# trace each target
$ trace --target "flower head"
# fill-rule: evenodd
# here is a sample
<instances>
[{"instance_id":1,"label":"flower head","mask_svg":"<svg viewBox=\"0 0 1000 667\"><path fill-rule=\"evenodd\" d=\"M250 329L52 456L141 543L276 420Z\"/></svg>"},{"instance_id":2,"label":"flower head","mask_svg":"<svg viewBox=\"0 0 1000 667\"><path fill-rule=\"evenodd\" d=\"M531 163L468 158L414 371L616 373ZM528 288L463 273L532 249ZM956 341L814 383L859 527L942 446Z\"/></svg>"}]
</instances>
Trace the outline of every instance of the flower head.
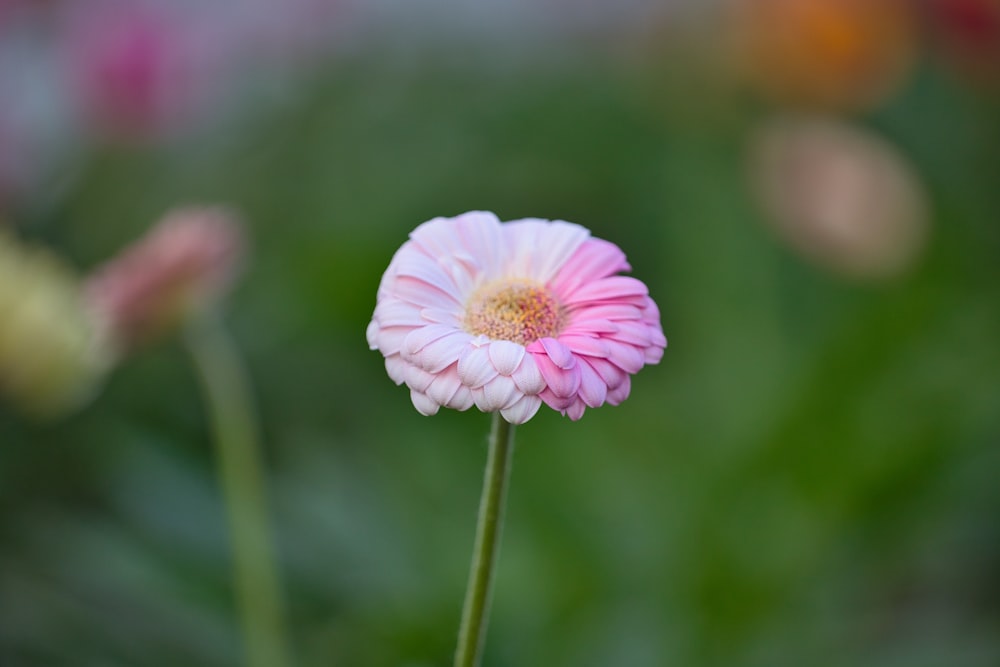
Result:
<instances>
[{"instance_id":1,"label":"flower head","mask_svg":"<svg viewBox=\"0 0 1000 667\"><path fill-rule=\"evenodd\" d=\"M471 212L452 218L436 218L419 226L393 257L379 287L376 307L366 335L371 349L382 352L389 376L398 384L408 385L415 408L424 415L434 415L441 406L464 410L474 405L484 412L500 412L509 423L525 423L544 403L575 420L589 407L621 403L630 393L630 375L660 360L667 344L659 320L659 312L642 281L617 274L630 269L623 253L615 244L591 237L585 228L568 222L527 219L502 223L490 212Z\"/></svg>"}]
</instances>

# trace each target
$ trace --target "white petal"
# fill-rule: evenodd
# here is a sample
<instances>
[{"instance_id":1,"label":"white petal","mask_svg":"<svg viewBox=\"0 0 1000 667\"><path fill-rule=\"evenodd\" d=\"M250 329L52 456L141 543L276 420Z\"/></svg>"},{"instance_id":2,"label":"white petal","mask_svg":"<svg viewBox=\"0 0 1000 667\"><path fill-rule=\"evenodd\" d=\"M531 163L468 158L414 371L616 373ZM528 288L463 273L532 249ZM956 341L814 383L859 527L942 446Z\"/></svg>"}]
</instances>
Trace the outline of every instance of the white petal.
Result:
<instances>
[{"instance_id":1,"label":"white petal","mask_svg":"<svg viewBox=\"0 0 1000 667\"><path fill-rule=\"evenodd\" d=\"M378 338L380 326L374 319L368 325L366 329L366 339L369 345L369 349L374 350L378 349Z\"/></svg>"},{"instance_id":2,"label":"white petal","mask_svg":"<svg viewBox=\"0 0 1000 667\"><path fill-rule=\"evenodd\" d=\"M425 393L431 398L441 405L447 405L451 400L461 386L461 382L458 377L453 367L436 375L433 381L427 389Z\"/></svg>"},{"instance_id":3,"label":"white petal","mask_svg":"<svg viewBox=\"0 0 1000 667\"><path fill-rule=\"evenodd\" d=\"M517 387L524 393L528 395L536 395L546 388L546 384L535 360L532 355L525 355L516 371L511 376Z\"/></svg>"},{"instance_id":4,"label":"white petal","mask_svg":"<svg viewBox=\"0 0 1000 667\"><path fill-rule=\"evenodd\" d=\"M412 389L417 391L426 393L428 387L435 380L436 376L423 370L419 367L408 364L404 374L404 380L407 386Z\"/></svg>"},{"instance_id":5,"label":"white petal","mask_svg":"<svg viewBox=\"0 0 1000 667\"><path fill-rule=\"evenodd\" d=\"M450 334L433 341L425 347L411 360L429 373L439 373L449 366L457 362L461 357L465 350L469 348L469 334L461 331L455 331Z\"/></svg>"},{"instance_id":6,"label":"white petal","mask_svg":"<svg viewBox=\"0 0 1000 667\"><path fill-rule=\"evenodd\" d=\"M506 223L503 227L512 251L509 268L510 275L529 278L544 283L550 281L575 252L589 237L589 231L581 226L563 221L551 221L536 219L524 219Z\"/></svg>"},{"instance_id":7,"label":"white petal","mask_svg":"<svg viewBox=\"0 0 1000 667\"><path fill-rule=\"evenodd\" d=\"M385 365L387 373L396 385L402 384L405 380L407 369L409 369L412 365L401 358L397 353L396 355L391 355L385 358Z\"/></svg>"},{"instance_id":8,"label":"white petal","mask_svg":"<svg viewBox=\"0 0 1000 667\"><path fill-rule=\"evenodd\" d=\"M536 396L523 396L511 406L501 410L501 416L512 424L523 424L532 418L537 412L541 404L541 400Z\"/></svg>"},{"instance_id":9,"label":"white petal","mask_svg":"<svg viewBox=\"0 0 1000 667\"><path fill-rule=\"evenodd\" d=\"M488 347L489 353L489 357L496 371L503 375L509 376L515 371L525 355L525 350L524 346L510 341L499 340L494 342Z\"/></svg>"},{"instance_id":10,"label":"white petal","mask_svg":"<svg viewBox=\"0 0 1000 667\"><path fill-rule=\"evenodd\" d=\"M509 407L523 395L509 377L499 376L482 387L482 396L477 399L477 406L485 412L492 412Z\"/></svg>"},{"instance_id":11,"label":"white petal","mask_svg":"<svg viewBox=\"0 0 1000 667\"><path fill-rule=\"evenodd\" d=\"M421 326L412 330L405 338L403 342L402 353L408 357L412 357L419 353L423 348L434 341L451 334L455 331L454 327L438 324L430 324Z\"/></svg>"},{"instance_id":12,"label":"white petal","mask_svg":"<svg viewBox=\"0 0 1000 667\"><path fill-rule=\"evenodd\" d=\"M459 297L452 293L456 291L453 285L448 293L418 279L410 277L401 277L392 287L392 295L405 302L424 307L432 307L446 309L458 309L460 305Z\"/></svg>"},{"instance_id":13,"label":"white petal","mask_svg":"<svg viewBox=\"0 0 1000 667\"><path fill-rule=\"evenodd\" d=\"M420 308L412 304L394 298L381 301L376 306L372 319L378 321L380 326L417 326L423 324L420 314Z\"/></svg>"},{"instance_id":14,"label":"white petal","mask_svg":"<svg viewBox=\"0 0 1000 667\"><path fill-rule=\"evenodd\" d=\"M454 310L435 308L425 308L420 311L421 318L427 322L447 325L452 328L458 328L462 325L458 312Z\"/></svg>"},{"instance_id":15,"label":"white petal","mask_svg":"<svg viewBox=\"0 0 1000 667\"><path fill-rule=\"evenodd\" d=\"M497 372L490 359L489 350L491 346L471 347L464 352L458 363L457 372L463 383L470 388L479 388L497 376Z\"/></svg>"},{"instance_id":16,"label":"white petal","mask_svg":"<svg viewBox=\"0 0 1000 667\"><path fill-rule=\"evenodd\" d=\"M401 353L404 341L407 335L414 330L415 327L409 326L393 326L391 327L378 327L377 336L375 342L378 350L385 356Z\"/></svg>"},{"instance_id":17,"label":"white petal","mask_svg":"<svg viewBox=\"0 0 1000 667\"><path fill-rule=\"evenodd\" d=\"M396 278L393 286L386 285L394 294L402 290L406 293L411 294L422 285L424 289L433 288L440 294L450 297L457 302L460 297L455 285L450 279L449 275L443 271L437 261L427 257L421 253L411 252L395 266ZM409 282L418 284L404 285Z\"/></svg>"},{"instance_id":18,"label":"white petal","mask_svg":"<svg viewBox=\"0 0 1000 667\"><path fill-rule=\"evenodd\" d=\"M459 388L446 405L448 407L456 410L463 411L467 410L474 405L473 391L464 385L459 387Z\"/></svg>"},{"instance_id":19,"label":"white petal","mask_svg":"<svg viewBox=\"0 0 1000 667\"><path fill-rule=\"evenodd\" d=\"M476 259L481 271L492 277L499 275L499 268L505 259L503 251L502 228L496 216L490 212L472 211L456 217L455 221L456 231L463 244Z\"/></svg>"}]
</instances>

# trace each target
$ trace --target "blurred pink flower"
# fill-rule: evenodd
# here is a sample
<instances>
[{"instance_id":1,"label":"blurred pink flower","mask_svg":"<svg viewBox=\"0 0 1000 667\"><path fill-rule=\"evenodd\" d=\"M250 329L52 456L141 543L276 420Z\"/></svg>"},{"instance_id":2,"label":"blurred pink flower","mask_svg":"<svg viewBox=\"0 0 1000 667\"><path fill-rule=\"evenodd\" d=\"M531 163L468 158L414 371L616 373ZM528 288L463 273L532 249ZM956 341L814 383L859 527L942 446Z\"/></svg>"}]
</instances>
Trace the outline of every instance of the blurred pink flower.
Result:
<instances>
[{"instance_id":1,"label":"blurred pink flower","mask_svg":"<svg viewBox=\"0 0 1000 667\"><path fill-rule=\"evenodd\" d=\"M200 29L191 17L147 5L109 1L85 4L69 14L67 42L68 71L83 113L101 132L128 139L149 139L171 134L195 121L207 108L211 95L217 94L221 54L205 31Z\"/></svg>"},{"instance_id":2,"label":"blurred pink flower","mask_svg":"<svg viewBox=\"0 0 1000 667\"><path fill-rule=\"evenodd\" d=\"M452 218L436 218L419 226L394 256L379 285L376 307L367 331L369 346L383 353L388 374L398 384L407 384L416 410L432 416L443 406L465 411L473 405L485 412L500 412L509 423L522 424L534 416L542 402L577 421L588 407L621 403L630 393L630 375L660 360L667 343L660 325L659 312L642 281L616 274L630 269L623 253L615 244L591 237L587 229L569 222L526 219L502 223L490 212L471 212Z\"/></svg>"},{"instance_id":3,"label":"blurred pink flower","mask_svg":"<svg viewBox=\"0 0 1000 667\"><path fill-rule=\"evenodd\" d=\"M97 271L87 281L86 292L91 308L103 318L120 351L125 351L168 331L196 312L219 299L232 282L244 250L244 237L235 216L226 209L217 207L192 207L170 211L147 235Z\"/></svg>"}]
</instances>

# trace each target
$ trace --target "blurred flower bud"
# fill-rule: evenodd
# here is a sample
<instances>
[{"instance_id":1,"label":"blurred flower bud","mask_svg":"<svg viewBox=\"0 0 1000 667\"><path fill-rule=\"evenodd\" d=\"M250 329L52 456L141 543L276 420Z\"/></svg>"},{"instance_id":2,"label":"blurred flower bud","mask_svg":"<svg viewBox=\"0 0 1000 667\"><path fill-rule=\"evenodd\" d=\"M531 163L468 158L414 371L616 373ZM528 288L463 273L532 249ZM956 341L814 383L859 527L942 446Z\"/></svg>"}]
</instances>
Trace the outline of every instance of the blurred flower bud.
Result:
<instances>
[{"instance_id":1,"label":"blurred flower bud","mask_svg":"<svg viewBox=\"0 0 1000 667\"><path fill-rule=\"evenodd\" d=\"M193 207L177 209L167 214L148 234L97 271L87 280L86 293L93 310L107 322L112 337L122 353L175 329L189 316L220 299L232 282L245 247L244 235L234 213L220 207Z\"/></svg>"},{"instance_id":2,"label":"blurred flower bud","mask_svg":"<svg viewBox=\"0 0 1000 667\"><path fill-rule=\"evenodd\" d=\"M974 83L1000 88L1000 0L928 0L924 4L926 14L925 23L931 38L942 57L965 79Z\"/></svg>"},{"instance_id":3,"label":"blurred flower bud","mask_svg":"<svg viewBox=\"0 0 1000 667\"><path fill-rule=\"evenodd\" d=\"M730 0L736 67L751 86L776 103L835 110L855 110L877 106L897 90L914 63L916 36L915 22L908 0Z\"/></svg>"},{"instance_id":4,"label":"blurred flower bud","mask_svg":"<svg viewBox=\"0 0 1000 667\"><path fill-rule=\"evenodd\" d=\"M0 229L0 397L11 401L30 414L41 416L54 416L78 407L92 396L110 364L111 354L99 322L93 318L82 295L78 281L57 259L43 250L26 247Z\"/></svg>"},{"instance_id":5,"label":"blurred flower bud","mask_svg":"<svg viewBox=\"0 0 1000 667\"><path fill-rule=\"evenodd\" d=\"M750 163L752 185L769 223L779 237L807 258L844 274L859 278L881 278L898 274L911 265L924 244L928 226L928 215L924 192L909 165L887 142L858 128L834 121L813 119L785 120L770 123L758 130L752 141Z\"/></svg>"}]
</instances>

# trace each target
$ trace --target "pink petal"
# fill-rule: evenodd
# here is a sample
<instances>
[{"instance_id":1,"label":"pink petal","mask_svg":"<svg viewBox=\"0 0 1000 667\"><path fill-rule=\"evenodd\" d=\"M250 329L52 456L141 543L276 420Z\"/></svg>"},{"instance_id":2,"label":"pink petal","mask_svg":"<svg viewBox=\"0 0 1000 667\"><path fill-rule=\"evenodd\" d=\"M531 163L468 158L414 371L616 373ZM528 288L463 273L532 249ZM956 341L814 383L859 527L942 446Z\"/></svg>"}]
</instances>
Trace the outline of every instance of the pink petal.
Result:
<instances>
[{"instance_id":1,"label":"pink petal","mask_svg":"<svg viewBox=\"0 0 1000 667\"><path fill-rule=\"evenodd\" d=\"M495 275L499 273L499 268L506 258L503 254L502 227L495 215L491 213L475 211L454 217L455 232L462 241L462 245L470 251L471 255L477 259L482 271L487 274Z\"/></svg>"},{"instance_id":2,"label":"pink petal","mask_svg":"<svg viewBox=\"0 0 1000 667\"><path fill-rule=\"evenodd\" d=\"M651 346L645 349L644 354L645 363L648 365L653 365L659 363L662 359L664 352L664 348L657 346Z\"/></svg>"},{"instance_id":3,"label":"pink petal","mask_svg":"<svg viewBox=\"0 0 1000 667\"><path fill-rule=\"evenodd\" d=\"M655 302L651 298L647 298L642 307L642 311L643 319L659 327L661 318L659 309Z\"/></svg>"},{"instance_id":4,"label":"pink petal","mask_svg":"<svg viewBox=\"0 0 1000 667\"><path fill-rule=\"evenodd\" d=\"M379 349L378 338L379 338L380 326L376 320L371 320L366 329L366 339L369 345L369 349L374 350Z\"/></svg>"},{"instance_id":5,"label":"pink petal","mask_svg":"<svg viewBox=\"0 0 1000 667\"><path fill-rule=\"evenodd\" d=\"M479 388L497 376L497 371L491 361L489 353L489 346L484 347L469 347L458 361L457 372L463 384L471 388Z\"/></svg>"},{"instance_id":6,"label":"pink petal","mask_svg":"<svg viewBox=\"0 0 1000 667\"><path fill-rule=\"evenodd\" d=\"M630 270L624 254L615 244L599 239L591 238L581 245L570 259L563 266L552 282L552 288L559 294L568 294L583 284L624 271Z\"/></svg>"},{"instance_id":7,"label":"pink petal","mask_svg":"<svg viewBox=\"0 0 1000 667\"><path fill-rule=\"evenodd\" d=\"M634 278L626 276L612 276L595 281L586 283L562 298L563 305L569 305L591 301L598 302L614 302L622 300L631 303L636 298L644 300L648 295L648 290L644 283Z\"/></svg>"},{"instance_id":8,"label":"pink petal","mask_svg":"<svg viewBox=\"0 0 1000 667\"><path fill-rule=\"evenodd\" d=\"M583 415L586 407L583 401L578 399L571 405L562 412L573 421L579 420Z\"/></svg>"},{"instance_id":9,"label":"pink petal","mask_svg":"<svg viewBox=\"0 0 1000 667\"><path fill-rule=\"evenodd\" d=\"M541 405L542 401L536 396L523 396L512 405L501 410L501 414L510 424L523 424L532 418L537 412Z\"/></svg>"},{"instance_id":10,"label":"pink petal","mask_svg":"<svg viewBox=\"0 0 1000 667\"><path fill-rule=\"evenodd\" d=\"M471 256L462 254L439 257L438 264L449 276L460 294L469 294L476 286L477 279L482 273L478 266L470 263L475 261Z\"/></svg>"},{"instance_id":11,"label":"pink petal","mask_svg":"<svg viewBox=\"0 0 1000 667\"><path fill-rule=\"evenodd\" d=\"M667 347L668 342L658 324L650 327L651 344L662 349Z\"/></svg>"},{"instance_id":12,"label":"pink petal","mask_svg":"<svg viewBox=\"0 0 1000 667\"><path fill-rule=\"evenodd\" d=\"M411 240L431 257L451 257L463 253L467 254L467 249L457 234L455 218L446 218L438 217L424 223L417 227L410 235ZM493 213L476 211L467 213L460 217L467 219L473 219L484 225L500 225L499 219Z\"/></svg>"},{"instance_id":13,"label":"pink petal","mask_svg":"<svg viewBox=\"0 0 1000 667\"><path fill-rule=\"evenodd\" d=\"M643 322L620 322L618 331L608 337L610 338L643 348L652 344L651 333L649 325Z\"/></svg>"},{"instance_id":14,"label":"pink petal","mask_svg":"<svg viewBox=\"0 0 1000 667\"><path fill-rule=\"evenodd\" d=\"M645 365L645 356L643 351L629 344L612 340L608 341L610 353L608 359L620 368L628 373L633 374L638 372Z\"/></svg>"},{"instance_id":15,"label":"pink petal","mask_svg":"<svg viewBox=\"0 0 1000 667\"><path fill-rule=\"evenodd\" d=\"M564 369L554 364L546 354L533 354L534 358L548 389L556 396L562 398L574 396L580 388L581 377L575 361L570 369Z\"/></svg>"},{"instance_id":16,"label":"pink petal","mask_svg":"<svg viewBox=\"0 0 1000 667\"><path fill-rule=\"evenodd\" d=\"M630 376L626 375L624 381L616 388L609 390L607 398L607 403L611 405L618 405L628 398L631 386L631 380Z\"/></svg>"},{"instance_id":17,"label":"pink petal","mask_svg":"<svg viewBox=\"0 0 1000 667\"><path fill-rule=\"evenodd\" d=\"M525 349L523 345L508 341L498 340L491 343L487 349L489 350L489 357L497 372L503 375L510 376L518 367L525 355Z\"/></svg>"},{"instance_id":18,"label":"pink petal","mask_svg":"<svg viewBox=\"0 0 1000 667\"><path fill-rule=\"evenodd\" d=\"M415 252L408 252L401 258L396 267L396 280L391 289L393 294L399 294L400 286L417 284L436 291L451 298L456 303L460 302L460 297L455 285L447 272L443 271L436 260L428 258ZM405 294L413 294L411 288Z\"/></svg>"},{"instance_id":19,"label":"pink petal","mask_svg":"<svg viewBox=\"0 0 1000 667\"><path fill-rule=\"evenodd\" d=\"M458 315L454 311L430 308L425 308L420 311L421 318L427 323L444 324L454 329L461 328L461 321Z\"/></svg>"},{"instance_id":20,"label":"pink petal","mask_svg":"<svg viewBox=\"0 0 1000 667\"><path fill-rule=\"evenodd\" d=\"M609 388L613 389L621 384L628 376L626 372L614 364L604 359L590 357L584 360L600 375L602 379Z\"/></svg>"},{"instance_id":21,"label":"pink petal","mask_svg":"<svg viewBox=\"0 0 1000 667\"><path fill-rule=\"evenodd\" d=\"M426 416L431 416L437 413L440 407L440 405L425 395L415 390L411 390L410 394L412 403L419 413Z\"/></svg>"},{"instance_id":22,"label":"pink petal","mask_svg":"<svg viewBox=\"0 0 1000 667\"><path fill-rule=\"evenodd\" d=\"M610 334L618 331L618 326L616 323L606 319L591 319L583 317L578 317L575 313L571 313L569 324L565 328L563 333L601 333Z\"/></svg>"},{"instance_id":23,"label":"pink petal","mask_svg":"<svg viewBox=\"0 0 1000 667\"><path fill-rule=\"evenodd\" d=\"M564 410L574 403L578 399L575 393L569 396L565 397L556 396L550 389L547 388L538 395L541 400L552 408L560 412Z\"/></svg>"},{"instance_id":24,"label":"pink petal","mask_svg":"<svg viewBox=\"0 0 1000 667\"><path fill-rule=\"evenodd\" d=\"M571 350L554 338L547 337L536 341L543 348L545 353L555 365L563 369L567 369L572 368L575 364L575 360Z\"/></svg>"},{"instance_id":25,"label":"pink petal","mask_svg":"<svg viewBox=\"0 0 1000 667\"><path fill-rule=\"evenodd\" d=\"M559 336L559 342L569 349L574 355L585 355L595 357L607 357L610 353L607 343L599 337L590 335L570 334L564 334Z\"/></svg>"},{"instance_id":26,"label":"pink petal","mask_svg":"<svg viewBox=\"0 0 1000 667\"><path fill-rule=\"evenodd\" d=\"M587 406L594 408L601 406L605 402L608 391L608 386L594 368L584 359L579 364L581 375L581 384L578 393L579 396Z\"/></svg>"},{"instance_id":27,"label":"pink petal","mask_svg":"<svg viewBox=\"0 0 1000 667\"><path fill-rule=\"evenodd\" d=\"M638 306L628 303L614 303L599 303L582 307L574 311L575 316L581 319L601 319L613 321L626 320L637 320L642 318L644 311Z\"/></svg>"}]
</instances>

